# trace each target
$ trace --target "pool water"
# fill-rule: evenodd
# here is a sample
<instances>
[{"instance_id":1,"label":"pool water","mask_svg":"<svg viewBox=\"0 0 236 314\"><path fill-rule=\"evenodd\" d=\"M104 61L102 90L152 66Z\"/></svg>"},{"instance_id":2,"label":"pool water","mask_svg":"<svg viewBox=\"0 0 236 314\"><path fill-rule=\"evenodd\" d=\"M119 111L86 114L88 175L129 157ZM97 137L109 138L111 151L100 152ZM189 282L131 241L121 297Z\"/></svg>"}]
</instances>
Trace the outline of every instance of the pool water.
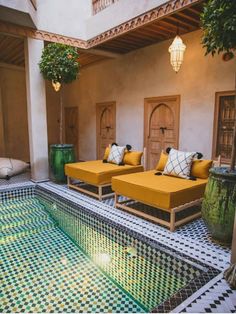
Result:
<instances>
[{"instance_id":1,"label":"pool water","mask_svg":"<svg viewBox=\"0 0 236 314\"><path fill-rule=\"evenodd\" d=\"M1 295L0 312L128 312L137 313L150 311L156 306L164 301L185 285L192 279L200 274L199 270L165 253L150 247L120 230L82 212L79 218L65 211L62 206L38 198L29 198L24 200L10 201L0 205L1 241L1 274L3 278L1 282Z\"/></svg>"}]
</instances>

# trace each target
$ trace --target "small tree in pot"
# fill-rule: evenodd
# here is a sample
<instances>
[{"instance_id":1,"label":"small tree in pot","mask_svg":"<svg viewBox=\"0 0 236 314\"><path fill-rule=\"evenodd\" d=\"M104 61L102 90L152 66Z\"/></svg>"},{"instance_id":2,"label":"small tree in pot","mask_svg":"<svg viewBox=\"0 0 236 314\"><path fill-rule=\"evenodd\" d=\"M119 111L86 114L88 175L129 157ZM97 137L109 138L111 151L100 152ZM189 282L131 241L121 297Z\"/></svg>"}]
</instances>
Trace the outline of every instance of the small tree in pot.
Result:
<instances>
[{"instance_id":1,"label":"small tree in pot","mask_svg":"<svg viewBox=\"0 0 236 314\"><path fill-rule=\"evenodd\" d=\"M235 169L236 151L236 115L235 117L233 134L231 160L229 168L216 168L211 169L211 174L207 185L202 208L203 217L213 237L222 242L230 243L234 229L234 242L236 239L236 225L233 227L236 222L235 210L236 206L236 173ZM224 53L224 59L228 60L233 58L236 47L236 1L232 0L210 0L205 4L201 19L203 31L203 45L206 49L206 54L212 53L213 57L215 53ZM231 267L225 271L225 277L232 288L236 289L236 248L234 244L232 248ZM235 107L235 116L236 114L236 92L234 101ZM236 90L236 73L235 75L235 92Z\"/></svg>"},{"instance_id":2,"label":"small tree in pot","mask_svg":"<svg viewBox=\"0 0 236 314\"><path fill-rule=\"evenodd\" d=\"M211 174L206 189L202 209L203 217L214 239L224 243L231 244L233 230L236 204L236 173L235 169L236 151L236 115L235 117L233 135L230 167L223 167L213 168L210 170ZM209 0L205 5L201 16L201 20L203 31L203 45L206 49L206 54L224 53L224 60L229 60L234 58L234 56L236 45L236 1L232 0ZM232 265L230 269L226 272L226 276L232 286L236 289L236 266ZM236 111L236 95L235 97L235 113ZM236 261L231 261L236 264Z\"/></svg>"},{"instance_id":3,"label":"small tree in pot","mask_svg":"<svg viewBox=\"0 0 236 314\"><path fill-rule=\"evenodd\" d=\"M63 97L62 93L63 89L63 85L70 83L76 79L78 75L79 71L78 53L76 48L72 47L62 44L54 43L50 43L43 50L41 59L39 65L40 71L45 79L51 81L55 91L60 93L60 144L51 145L50 150L50 162L52 171L56 180L59 181L65 181L64 168L64 163L75 162L75 157L73 145L69 144L63 144Z\"/></svg>"}]
</instances>

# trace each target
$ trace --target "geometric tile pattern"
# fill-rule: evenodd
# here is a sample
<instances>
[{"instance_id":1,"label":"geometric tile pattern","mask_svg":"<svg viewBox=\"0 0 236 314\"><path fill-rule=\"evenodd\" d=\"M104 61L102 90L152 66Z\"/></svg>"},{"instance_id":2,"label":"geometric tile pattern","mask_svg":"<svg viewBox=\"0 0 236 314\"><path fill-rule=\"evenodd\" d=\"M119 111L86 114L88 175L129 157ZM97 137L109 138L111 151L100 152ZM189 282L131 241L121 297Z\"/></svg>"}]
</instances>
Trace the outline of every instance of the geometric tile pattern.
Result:
<instances>
[{"instance_id":1,"label":"geometric tile pattern","mask_svg":"<svg viewBox=\"0 0 236 314\"><path fill-rule=\"evenodd\" d=\"M57 195L61 195L64 199L71 203L76 204L80 207L84 208L103 219L120 226L120 228L131 230L141 235L147 239L163 244L171 249L174 247L176 251L177 251L218 269L223 271L225 269L229 266L230 256L230 249L225 248L218 244L212 242L210 238L205 239L203 242L201 238L195 238L181 232L182 226L175 232L171 232L165 228L157 224L155 224L115 208L111 204L110 200L105 200L101 202L76 191L71 190L64 186L59 185L52 182L48 182L37 185L36 192L40 189ZM187 224L185 227L190 229L196 229L195 226L196 221L200 221L200 225L205 223L200 219Z\"/></svg>"},{"instance_id":2,"label":"geometric tile pattern","mask_svg":"<svg viewBox=\"0 0 236 314\"><path fill-rule=\"evenodd\" d=\"M192 313L196 312L201 313L236 313L236 290L231 290L228 285L224 279L221 279L208 289L198 298L192 302L192 303L182 310L182 312L186 313Z\"/></svg>"},{"instance_id":3,"label":"geometric tile pattern","mask_svg":"<svg viewBox=\"0 0 236 314\"><path fill-rule=\"evenodd\" d=\"M14 240L1 245L1 263L0 268L2 277L0 290L1 296L0 312L8 313L13 312L114 312L143 312L143 310L131 297L124 292L99 270L97 266L90 261L87 257L53 222L50 228L41 231L39 221L35 222L35 230L22 237L18 231L18 236ZM25 215L20 215L14 214L11 206L11 211L13 220L10 220L9 225L14 224L16 229L5 227L4 231L9 229L14 232L23 225ZM43 208L36 202L35 202L28 205L34 208L37 213ZM15 206L15 212L23 210L19 206ZM42 221L45 221L45 213L42 217ZM16 225L18 220L20 227Z\"/></svg>"},{"instance_id":4,"label":"geometric tile pattern","mask_svg":"<svg viewBox=\"0 0 236 314\"><path fill-rule=\"evenodd\" d=\"M164 244L171 249L174 248L175 250L206 264L217 268L222 271L229 265L230 255L230 249L213 242L202 219L199 219L180 227L173 233L162 227L114 208L114 202L113 198L107 199L102 202L98 202L92 198L72 190L68 190L65 185L59 185L52 182L37 185L43 190L61 196L69 202L85 207L90 211L109 221L115 222L118 226L120 223L123 227L133 231L134 235L137 233L144 236L145 240L156 241L160 244ZM223 279L219 280L211 286L211 281L206 285L198 290L194 295L182 303L180 311L193 312L190 305L195 304L194 311L201 312L219 312L219 308L211 305L220 301L221 309L228 309L227 312L235 312L235 291L232 291ZM22 184L16 184L14 188L12 183L9 187L0 184L0 199L3 190L9 188L10 186L14 189L19 189ZM210 289L210 293L204 293Z\"/></svg>"},{"instance_id":5,"label":"geometric tile pattern","mask_svg":"<svg viewBox=\"0 0 236 314\"><path fill-rule=\"evenodd\" d=\"M100 267L116 282L136 300L143 304L148 311L154 308L170 297L181 288L185 286L191 281L200 276L202 271L187 262L169 254L166 251L158 250L152 247L122 231L83 211L77 209L76 216L71 207L65 203L58 202L54 199L45 195L39 198L59 225L88 255L93 260L99 263L96 258L106 255L111 261L107 264L101 263Z\"/></svg>"},{"instance_id":6,"label":"geometric tile pattern","mask_svg":"<svg viewBox=\"0 0 236 314\"><path fill-rule=\"evenodd\" d=\"M10 185L15 184L19 183L22 184L22 183L30 181L31 177L30 171L27 171L23 173L12 177L8 180L4 179L0 179L0 186L12 186Z\"/></svg>"}]
</instances>

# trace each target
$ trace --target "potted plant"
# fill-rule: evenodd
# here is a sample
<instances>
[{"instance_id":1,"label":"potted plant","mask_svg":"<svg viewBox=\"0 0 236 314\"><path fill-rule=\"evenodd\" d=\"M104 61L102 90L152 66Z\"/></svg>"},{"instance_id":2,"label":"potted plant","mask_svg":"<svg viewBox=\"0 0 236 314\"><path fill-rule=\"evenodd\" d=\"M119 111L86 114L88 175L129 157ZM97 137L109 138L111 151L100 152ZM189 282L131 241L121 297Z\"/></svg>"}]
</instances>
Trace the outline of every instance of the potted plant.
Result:
<instances>
[{"instance_id":1,"label":"potted plant","mask_svg":"<svg viewBox=\"0 0 236 314\"><path fill-rule=\"evenodd\" d=\"M67 144L63 143L63 85L70 83L76 79L78 75L79 71L79 67L78 56L77 48L68 46L63 44L55 43L51 43L44 47L39 65L40 71L45 79L51 81L53 87L55 91L60 93L60 144L54 144L50 146L50 163L53 175L58 182L65 182L64 166L66 163L75 162L75 157L74 148L72 144Z\"/></svg>"},{"instance_id":2,"label":"potted plant","mask_svg":"<svg viewBox=\"0 0 236 314\"><path fill-rule=\"evenodd\" d=\"M230 244L232 239L236 202L236 173L235 169L236 149L236 119L235 119L230 167L222 167L212 168L210 171L210 177L206 189L202 206L202 215L213 238L221 242L221 243ZM217 53L224 53L224 60L232 59L234 56L236 45L236 1L220 0L209 0L204 6L203 12L201 16L201 20L203 31L203 36L202 43L204 48L206 48L206 55L211 53L213 57ZM236 95L235 97L235 111L236 109Z\"/></svg>"}]
</instances>

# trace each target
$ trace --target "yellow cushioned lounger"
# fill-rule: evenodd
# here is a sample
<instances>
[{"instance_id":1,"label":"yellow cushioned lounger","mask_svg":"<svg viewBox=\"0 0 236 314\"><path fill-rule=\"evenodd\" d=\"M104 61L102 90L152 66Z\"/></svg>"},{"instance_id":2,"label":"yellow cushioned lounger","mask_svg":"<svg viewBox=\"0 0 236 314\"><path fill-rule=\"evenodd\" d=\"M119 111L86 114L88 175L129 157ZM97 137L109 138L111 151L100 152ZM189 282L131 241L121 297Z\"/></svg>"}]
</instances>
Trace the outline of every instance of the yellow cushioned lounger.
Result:
<instances>
[{"instance_id":1,"label":"yellow cushioned lounger","mask_svg":"<svg viewBox=\"0 0 236 314\"><path fill-rule=\"evenodd\" d=\"M139 165L140 166L133 166L129 165L119 166L115 164L107 163L103 163L102 160L94 160L96 161L91 161L75 163L65 165L65 173L68 179L68 186L99 198L100 200L105 197L112 195L109 194L102 195L102 187L109 186L111 185L111 181L112 177L119 175L132 173L139 172L143 171L143 166ZM71 179L76 179L91 185L98 187L98 194L89 191L77 186L77 185L72 184Z\"/></svg>"},{"instance_id":2,"label":"yellow cushioned lounger","mask_svg":"<svg viewBox=\"0 0 236 314\"><path fill-rule=\"evenodd\" d=\"M203 196L207 180L207 179L197 179L194 181L164 175L158 176L155 175L155 170L138 173L114 177L112 180L112 189L115 193L115 198L116 206L124 209L143 217L164 225L169 227L172 232L176 226L200 216L200 212L193 215L176 222L175 219L175 213L183 210L196 204L199 204ZM165 221L140 211L124 205L128 201L118 202L118 195L122 195L145 204L158 208L170 213L170 222Z\"/></svg>"}]
</instances>

